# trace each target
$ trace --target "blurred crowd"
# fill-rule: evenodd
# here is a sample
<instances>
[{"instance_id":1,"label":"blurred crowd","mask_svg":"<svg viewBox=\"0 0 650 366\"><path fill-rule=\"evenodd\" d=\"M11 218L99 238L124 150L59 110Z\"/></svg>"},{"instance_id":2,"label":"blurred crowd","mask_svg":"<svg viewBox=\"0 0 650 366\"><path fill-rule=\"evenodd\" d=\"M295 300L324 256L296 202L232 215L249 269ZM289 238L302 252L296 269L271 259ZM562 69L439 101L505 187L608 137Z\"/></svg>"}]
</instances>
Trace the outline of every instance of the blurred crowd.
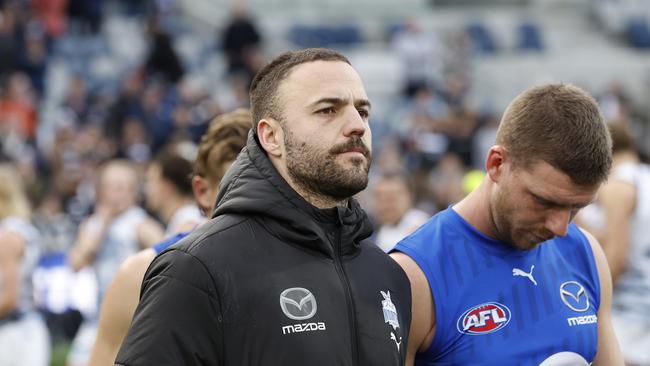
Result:
<instances>
[{"instance_id":1,"label":"blurred crowd","mask_svg":"<svg viewBox=\"0 0 650 366\"><path fill-rule=\"evenodd\" d=\"M32 305L45 315L51 344L71 342L83 321L96 316L103 284L90 263L72 264L71 250L83 237L82 224L99 215L111 216L110 209L100 202L133 207L136 216L149 224L148 237L135 239L143 247L163 239L169 218L155 201L169 198L152 193L154 178L144 173L161 151L173 150L188 162L194 162L198 143L213 116L247 106L247 88L254 73L277 52L266 49L262 31L243 9L234 10L228 24L218 31L213 51L226 65L221 82L228 87L228 96L217 95L199 79L189 76L188 67L175 48L174 38L179 22L173 1L33 0L0 0L0 155L8 175L0 175L0 228L18 224L30 242L30 264L25 273L33 283ZM500 117L495 108L473 106L468 96L473 88L471 60L475 50L469 35L463 32L443 37L421 29L416 21L404 21L391 35L385 50L398 54L403 65L403 91L383 115L373 115L374 160L369 188L358 196L376 223L375 240L386 251L435 213L460 200L481 181L485 153L493 143ZM91 75L83 64L73 67L62 94L47 88L54 76L48 72L51 60L61 56L70 42L83 49L103 43L102 23L113 14L138 18L146 25L147 45L145 56L109 84ZM613 80L608 90L592 90L608 120L620 122L637 131L644 127L647 118L634 106L623 84ZM100 181L105 162L125 162L114 166L127 170L112 175L126 181ZM13 314L0 303L0 320ZM7 208L20 200L20 209ZM20 225L9 219L19 217Z\"/></svg>"}]
</instances>

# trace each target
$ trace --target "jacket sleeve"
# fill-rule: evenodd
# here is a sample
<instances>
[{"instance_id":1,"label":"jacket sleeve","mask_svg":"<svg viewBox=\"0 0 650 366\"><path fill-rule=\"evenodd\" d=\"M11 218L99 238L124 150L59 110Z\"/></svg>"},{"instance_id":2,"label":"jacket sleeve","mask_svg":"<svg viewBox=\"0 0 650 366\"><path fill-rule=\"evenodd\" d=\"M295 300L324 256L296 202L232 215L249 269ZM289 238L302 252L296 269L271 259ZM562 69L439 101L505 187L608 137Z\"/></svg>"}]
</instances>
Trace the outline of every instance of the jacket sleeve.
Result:
<instances>
[{"instance_id":1,"label":"jacket sleeve","mask_svg":"<svg viewBox=\"0 0 650 366\"><path fill-rule=\"evenodd\" d=\"M129 366L168 365L221 365L223 352L221 315L218 298L211 276L202 262L190 254L178 249L172 249L161 254L153 261L146 274L142 285L140 302L137 308L130 328L117 356L115 364Z\"/></svg>"}]
</instances>

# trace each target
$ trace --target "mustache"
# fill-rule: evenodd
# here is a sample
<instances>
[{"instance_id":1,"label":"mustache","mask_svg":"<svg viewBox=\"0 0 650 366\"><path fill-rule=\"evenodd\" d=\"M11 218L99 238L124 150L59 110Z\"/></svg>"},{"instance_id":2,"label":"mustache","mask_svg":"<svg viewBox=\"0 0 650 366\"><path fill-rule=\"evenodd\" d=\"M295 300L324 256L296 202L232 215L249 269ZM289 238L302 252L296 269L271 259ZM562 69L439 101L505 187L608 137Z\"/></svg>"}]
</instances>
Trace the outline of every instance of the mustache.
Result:
<instances>
[{"instance_id":1,"label":"mustache","mask_svg":"<svg viewBox=\"0 0 650 366\"><path fill-rule=\"evenodd\" d=\"M534 235L543 239L545 240L543 241L549 240L555 237L555 235L551 232L547 230L539 230L541 231L534 232Z\"/></svg>"},{"instance_id":2,"label":"mustache","mask_svg":"<svg viewBox=\"0 0 650 366\"><path fill-rule=\"evenodd\" d=\"M370 150L363 142L359 137L355 137L343 143L335 145L329 150L330 154L337 154L346 152L352 150L358 150L367 158L365 159L370 159Z\"/></svg>"}]
</instances>

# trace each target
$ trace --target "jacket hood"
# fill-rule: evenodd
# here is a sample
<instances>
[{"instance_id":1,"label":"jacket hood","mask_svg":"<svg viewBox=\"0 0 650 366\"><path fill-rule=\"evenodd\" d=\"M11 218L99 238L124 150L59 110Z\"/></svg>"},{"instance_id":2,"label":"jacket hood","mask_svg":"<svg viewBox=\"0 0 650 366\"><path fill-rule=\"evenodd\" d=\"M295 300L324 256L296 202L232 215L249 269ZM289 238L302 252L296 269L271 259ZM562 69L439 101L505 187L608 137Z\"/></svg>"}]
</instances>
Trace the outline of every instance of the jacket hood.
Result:
<instances>
[{"instance_id":1,"label":"jacket hood","mask_svg":"<svg viewBox=\"0 0 650 366\"><path fill-rule=\"evenodd\" d=\"M274 167L259 143L256 136L250 131L246 145L222 180L213 217L228 214L246 215L258 217L264 226L277 237L291 244L298 245L333 256L335 243L338 239L337 228L340 224L341 254L352 254L358 249L360 241L370 236L372 232L372 226L366 214L355 199L350 198L347 207L337 207L329 209L320 209L310 204L290 186Z\"/></svg>"}]
</instances>

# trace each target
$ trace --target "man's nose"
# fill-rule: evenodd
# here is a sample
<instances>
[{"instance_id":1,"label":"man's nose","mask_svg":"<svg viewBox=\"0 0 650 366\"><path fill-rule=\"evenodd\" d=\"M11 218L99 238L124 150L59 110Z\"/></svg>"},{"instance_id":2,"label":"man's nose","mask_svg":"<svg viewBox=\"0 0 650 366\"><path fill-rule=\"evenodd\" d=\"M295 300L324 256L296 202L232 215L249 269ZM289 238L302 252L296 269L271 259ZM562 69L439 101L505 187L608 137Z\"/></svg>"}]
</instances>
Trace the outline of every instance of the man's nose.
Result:
<instances>
[{"instance_id":1,"label":"man's nose","mask_svg":"<svg viewBox=\"0 0 650 366\"><path fill-rule=\"evenodd\" d=\"M367 121L362 117L357 109L352 107L346 112L345 117L344 135L349 136L356 135L360 137L364 135L368 126Z\"/></svg>"},{"instance_id":2,"label":"man's nose","mask_svg":"<svg viewBox=\"0 0 650 366\"><path fill-rule=\"evenodd\" d=\"M565 236L568 231L568 226L571 220L571 210L567 209L558 209L550 213L545 222L545 227L550 231L556 236Z\"/></svg>"}]
</instances>

